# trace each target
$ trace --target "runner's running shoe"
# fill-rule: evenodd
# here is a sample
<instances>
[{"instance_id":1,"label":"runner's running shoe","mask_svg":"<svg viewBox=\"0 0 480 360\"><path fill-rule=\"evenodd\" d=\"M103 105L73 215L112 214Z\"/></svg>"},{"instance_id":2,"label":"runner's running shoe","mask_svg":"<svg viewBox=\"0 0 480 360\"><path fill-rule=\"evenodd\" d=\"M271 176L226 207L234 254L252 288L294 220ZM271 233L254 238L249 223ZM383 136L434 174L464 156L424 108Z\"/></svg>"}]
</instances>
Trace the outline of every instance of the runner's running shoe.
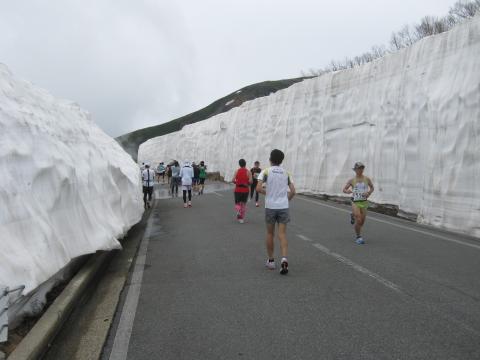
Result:
<instances>
[{"instance_id":1,"label":"runner's running shoe","mask_svg":"<svg viewBox=\"0 0 480 360\"><path fill-rule=\"evenodd\" d=\"M361 237L357 237L355 243L356 241L356 244L360 245L365 244L365 243L364 239L360 236Z\"/></svg>"},{"instance_id":2,"label":"runner's running shoe","mask_svg":"<svg viewBox=\"0 0 480 360\"><path fill-rule=\"evenodd\" d=\"M281 265L281 267L280 274L285 275L288 273L288 262L286 258L282 258Z\"/></svg>"},{"instance_id":3,"label":"runner's running shoe","mask_svg":"<svg viewBox=\"0 0 480 360\"><path fill-rule=\"evenodd\" d=\"M271 261L267 259L267 261L265 265L269 270L275 270L276 267L275 262L276 261Z\"/></svg>"},{"instance_id":4,"label":"runner's running shoe","mask_svg":"<svg viewBox=\"0 0 480 360\"><path fill-rule=\"evenodd\" d=\"M191 208L192 206L192 204L190 200L188 203L188 207Z\"/></svg>"},{"instance_id":5,"label":"runner's running shoe","mask_svg":"<svg viewBox=\"0 0 480 360\"><path fill-rule=\"evenodd\" d=\"M258 207L259 207L259 203L257 201L255 206Z\"/></svg>"},{"instance_id":6,"label":"runner's running shoe","mask_svg":"<svg viewBox=\"0 0 480 360\"><path fill-rule=\"evenodd\" d=\"M188 206L185 202L184 204L184 208L187 208Z\"/></svg>"},{"instance_id":7,"label":"runner's running shoe","mask_svg":"<svg viewBox=\"0 0 480 360\"><path fill-rule=\"evenodd\" d=\"M239 223L241 224L244 224L244 219L239 219Z\"/></svg>"}]
</instances>

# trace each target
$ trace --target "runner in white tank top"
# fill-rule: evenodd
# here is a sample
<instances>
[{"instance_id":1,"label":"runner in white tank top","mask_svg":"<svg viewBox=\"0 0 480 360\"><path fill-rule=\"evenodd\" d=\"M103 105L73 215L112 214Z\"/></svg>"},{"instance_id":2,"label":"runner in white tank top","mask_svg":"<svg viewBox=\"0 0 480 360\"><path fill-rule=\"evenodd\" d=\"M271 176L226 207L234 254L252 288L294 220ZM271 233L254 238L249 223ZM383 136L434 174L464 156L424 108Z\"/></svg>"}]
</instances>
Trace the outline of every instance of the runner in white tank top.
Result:
<instances>
[{"instance_id":1,"label":"runner in white tank top","mask_svg":"<svg viewBox=\"0 0 480 360\"><path fill-rule=\"evenodd\" d=\"M274 254L274 245L275 227L278 222L278 235L280 242L282 256L280 273L284 275L288 273L288 262L287 258L288 244L286 234L287 223L290 221L289 210L289 202L295 195L295 188L289 174L280 166L284 159L284 155L282 151L276 149L271 152L270 159L271 167L263 170L258 177L257 192L265 195L265 217L267 228L266 245L268 258L266 263L266 267L271 270L275 269Z\"/></svg>"}]
</instances>

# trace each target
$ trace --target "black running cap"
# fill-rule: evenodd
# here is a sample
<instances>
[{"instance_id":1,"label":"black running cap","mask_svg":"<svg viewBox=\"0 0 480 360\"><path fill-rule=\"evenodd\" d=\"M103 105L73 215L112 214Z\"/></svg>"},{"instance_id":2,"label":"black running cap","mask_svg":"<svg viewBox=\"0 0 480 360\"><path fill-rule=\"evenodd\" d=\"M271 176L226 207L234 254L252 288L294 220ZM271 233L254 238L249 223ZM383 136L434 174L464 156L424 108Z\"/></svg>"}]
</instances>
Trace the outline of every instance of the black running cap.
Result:
<instances>
[{"instance_id":1,"label":"black running cap","mask_svg":"<svg viewBox=\"0 0 480 360\"><path fill-rule=\"evenodd\" d=\"M361 162L356 162L354 165L353 170L359 169L361 168L365 168L365 165Z\"/></svg>"}]
</instances>

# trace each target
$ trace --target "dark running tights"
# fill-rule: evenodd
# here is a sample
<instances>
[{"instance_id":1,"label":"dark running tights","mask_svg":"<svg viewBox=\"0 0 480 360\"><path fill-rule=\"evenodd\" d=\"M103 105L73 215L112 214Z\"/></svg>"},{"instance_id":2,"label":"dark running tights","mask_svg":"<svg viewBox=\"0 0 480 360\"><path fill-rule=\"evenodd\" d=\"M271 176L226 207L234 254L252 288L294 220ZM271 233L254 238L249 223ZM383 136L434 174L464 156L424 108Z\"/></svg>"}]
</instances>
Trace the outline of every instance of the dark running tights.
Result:
<instances>
[{"instance_id":1,"label":"dark running tights","mask_svg":"<svg viewBox=\"0 0 480 360\"><path fill-rule=\"evenodd\" d=\"M174 178L172 178L171 181L171 188L172 196L174 193L178 194L178 189L179 187L176 179Z\"/></svg>"},{"instance_id":2,"label":"dark running tights","mask_svg":"<svg viewBox=\"0 0 480 360\"><path fill-rule=\"evenodd\" d=\"M183 198L185 204L187 200L187 190L183 190ZM192 191L190 190L188 190L188 200L191 201L192 195Z\"/></svg>"},{"instance_id":3,"label":"dark running tights","mask_svg":"<svg viewBox=\"0 0 480 360\"><path fill-rule=\"evenodd\" d=\"M148 197L148 201L152 201L153 187L150 188L144 187L143 193L144 195L143 199L145 204L146 204L147 200L147 195Z\"/></svg>"},{"instance_id":4,"label":"dark running tights","mask_svg":"<svg viewBox=\"0 0 480 360\"><path fill-rule=\"evenodd\" d=\"M255 182L251 184L250 194L250 198L252 199L255 192L255 201L258 202L259 200L259 194L256 190L257 182L253 181Z\"/></svg>"}]
</instances>

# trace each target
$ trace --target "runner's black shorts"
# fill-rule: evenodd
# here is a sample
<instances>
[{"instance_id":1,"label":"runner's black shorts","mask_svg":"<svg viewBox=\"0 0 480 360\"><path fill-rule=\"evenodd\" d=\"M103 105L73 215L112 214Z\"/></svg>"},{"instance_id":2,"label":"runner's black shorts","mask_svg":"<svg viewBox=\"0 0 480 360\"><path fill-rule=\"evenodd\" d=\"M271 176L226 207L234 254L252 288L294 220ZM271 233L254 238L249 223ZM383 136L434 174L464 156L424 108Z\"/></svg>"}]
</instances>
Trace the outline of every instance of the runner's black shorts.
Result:
<instances>
[{"instance_id":1,"label":"runner's black shorts","mask_svg":"<svg viewBox=\"0 0 480 360\"><path fill-rule=\"evenodd\" d=\"M245 193L241 192L243 193L238 192L234 192L234 196L235 202L236 204L241 203L247 203L249 194L248 192Z\"/></svg>"},{"instance_id":2,"label":"runner's black shorts","mask_svg":"<svg viewBox=\"0 0 480 360\"><path fill-rule=\"evenodd\" d=\"M200 185L204 185L205 183L205 178L199 178L199 183Z\"/></svg>"}]
</instances>

